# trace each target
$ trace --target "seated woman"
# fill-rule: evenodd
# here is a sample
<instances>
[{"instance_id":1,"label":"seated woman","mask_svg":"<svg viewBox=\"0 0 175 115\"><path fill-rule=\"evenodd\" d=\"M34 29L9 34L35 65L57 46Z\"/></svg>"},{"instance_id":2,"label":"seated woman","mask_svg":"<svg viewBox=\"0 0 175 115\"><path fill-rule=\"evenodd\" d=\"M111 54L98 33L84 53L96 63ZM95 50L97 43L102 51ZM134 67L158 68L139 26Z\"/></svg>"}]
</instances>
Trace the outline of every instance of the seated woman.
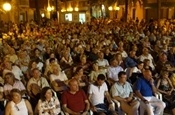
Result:
<instances>
[{"instance_id":1,"label":"seated woman","mask_svg":"<svg viewBox=\"0 0 175 115\"><path fill-rule=\"evenodd\" d=\"M50 78L50 83L51 87L55 90L53 91L56 91L58 98L61 97L61 93L65 90L67 89L67 83L68 79L66 75L63 71L60 71L60 66L56 64L54 64L52 70L53 68L53 71L49 78Z\"/></svg>"},{"instance_id":2,"label":"seated woman","mask_svg":"<svg viewBox=\"0 0 175 115\"><path fill-rule=\"evenodd\" d=\"M27 92L25 87L22 82L16 79L15 78L14 74L10 72L9 72L7 73L6 73L4 77L5 81L4 88L4 92L5 98L9 100L11 95L10 96L10 92L11 90L16 88L17 89L21 91L21 95L24 97L26 97L26 95L25 95Z\"/></svg>"},{"instance_id":3,"label":"seated woman","mask_svg":"<svg viewBox=\"0 0 175 115\"><path fill-rule=\"evenodd\" d=\"M78 67L78 69L77 67L73 77L71 77L77 80L80 87L83 87L87 86L88 82L87 77L83 74L83 70L84 71L82 67Z\"/></svg>"},{"instance_id":4,"label":"seated woman","mask_svg":"<svg viewBox=\"0 0 175 115\"><path fill-rule=\"evenodd\" d=\"M53 96L53 92L51 88L49 87L44 87L41 92L41 97L38 102L38 106L37 107L39 108L37 108L39 112L39 115L60 115L61 110L60 107L60 103L58 99L59 98L57 98Z\"/></svg>"},{"instance_id":5,"label":"seated woman","mask_svg":"<svg viewBox=\"0 0 175 115\"><path fill-rule=\"evenodd\" d=\"M98 75L101 74L105 75L105 73L106 72L100 69L99 68L98 64L96 63L95 62L92 66L93 70L90 72L89 77L89 82L94 83L97 79ZM107 76L105 76L105 77L106 77Z\"/></svg>"},{"instance_id":6,"label":"seated woman","mask_svg":"<svg viewBox=\"0 0 175 115\"><path fill-rule=\"evenodd\" d=\"M16 89L12 89L10 93L11 97L11 101L8 102L5 109L5 115L33 115L33 113L31 105L28 100L22 99L22 96L20 90Z\"/></svg>"},{"instance_id":7,"label":"seated woman","mask_svg":"<svg viewBox=\"0 0 175 115\"><path fill-rule=\"evenodd\" d=\"M175 103L174 98L175 100L174 88L171 81L170 82L169 76L169 72L165 70L162 70L160 74L160 78L158 78L157 86L156 86L159 92L162 93L163 97L163 100L169 104L172 109L172 110L174 113L175 115Z\"/></svg>"}]
</instances>

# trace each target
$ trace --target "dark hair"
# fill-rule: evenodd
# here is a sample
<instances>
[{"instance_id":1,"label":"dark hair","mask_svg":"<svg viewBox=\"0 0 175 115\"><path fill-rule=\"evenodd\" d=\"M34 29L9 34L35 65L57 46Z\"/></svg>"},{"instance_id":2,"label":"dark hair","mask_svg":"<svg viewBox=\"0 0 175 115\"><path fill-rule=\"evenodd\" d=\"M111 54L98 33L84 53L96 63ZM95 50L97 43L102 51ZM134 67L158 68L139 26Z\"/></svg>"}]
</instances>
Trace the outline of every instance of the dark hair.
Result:
<instances>
[{"instance_id":1,"label":"dark hair","mask_svg":"<svg viewBox=\"0 0 175 115\"><path fill-rule=\"evenodd\" d=\"M84 69L81 67L77 67L74 73L75 76L81 69Z\"/></svg>"},{"instance_id":2,"label":"dark hair","mask_svg":"<svg viewBox=\"0 0 175 115\"><path fill-rule=\"evenodd\" d=\"M22 92L18 89L15 88L11 90L10 93L10 97L12 101L13 93L17 93L21 95L22 97L21 93Z\"/></svg>"},{"instance_id":3,"label":"dark hair","mask_svg":"<svg viewBox=\"0 0 175 115\"><path fill-rule=\"evenodd\" d=\"M55 58L50 58L49 60L50 64L52 61L55 61Z\"/></svg>"},{"instance_id":4,"label":"dark hair","mask_svg":"<svg viewBox=\"0 0 175 115\"><path fill-rule=\"evenodd\" d=\"M115 57L114 57L110 59L110 65L115 59L117 61Z\"/></svg>"},{"instance_id":5,"label":"dark hair","mask_svg":"<svg viewBox=\"0 0 175 115\"><path fill-rule=\"evenodd\" d=\"M97 80L105 80L105 75L103 74L99 74L97 78Z\"/></svg>"},{"instance_id":6,"label":"dark hair","mask_svg":"<svg viewBox=\"0 0 175 115\"><path fill-rule=\"evenodd\" d=\"M144 62L142 61L138 61L138 65L142 64Z\"/></svg>"},{"instance_id":7,"label":"dark hair","mask_svg":"<svg viewBox=\"0 0 175 115\"><path fill-rule=\"evenodd\" d=\"M45 95L48 90L52 90L50 87L46 87L42 88L42 89L40 97L41 101L45 101L46 99ZM52 92L53 95L53 90Z\"/></svg>"},{"instance_id":8,"label":"dark hair","mask_svg":"<svg viewBox=\"0 0 175 115\"><path fill-rule=\"evenodd\" d=\"M122 71L121 70L118 74L118 78L119 78L123 75L126 75L126 72Z\"/></svg>"},{"instance_id":9,"label":"dark hair","mask_svg":"<svg viewBox=\"0 0 175 115\"><path fill-rule=\"evenodd\" d=\"M13 78L14 81L16 79L14 74L11 72L7 72L4 77L5 83L8 82L6 80L6 76L11 76L9 77Z\"/></svg>"},{"instance_id":10,"label":"dark hair","mask_svg":"<svg viewBox=\"0 0 175 115\"><path fill-rule=\"evenodd\" d=\"M38 68L34 68L32 71L32 73L37 70L40 71Z\"/></svg>"}]
</instances>

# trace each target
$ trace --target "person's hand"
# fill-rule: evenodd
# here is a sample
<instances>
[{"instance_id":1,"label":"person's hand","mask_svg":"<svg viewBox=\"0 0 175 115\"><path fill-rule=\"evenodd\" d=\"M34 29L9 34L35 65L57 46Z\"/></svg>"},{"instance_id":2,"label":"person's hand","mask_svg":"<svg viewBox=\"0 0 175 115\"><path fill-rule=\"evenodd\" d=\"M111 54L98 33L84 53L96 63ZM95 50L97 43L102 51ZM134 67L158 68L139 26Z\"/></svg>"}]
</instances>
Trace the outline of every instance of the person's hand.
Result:
<instances>
[{"instance_id":1,"label":"person's hand","mask_svg":"<svg viewBox=\"0 0 175 115\"><path fill-rule=\"evenodd\" d=\"M148 100L144 100L142 101L146 104L149 104Z\"/></svg>"},{"instance_id":2,"label":"person's hand","mask_svg":"<svg viewBox=\"0 0 175 115\"><path fill-rule=\"evenodd\" d=\"M126 99L126 102L130 102L132 99L132 97L128 97L124 99Z\"/></svg>"},{"instance_id":3,"label":"person's hand","mask_svg":"<svg viewBox=\"0 0 175 115\"><path fill-rule=\"evenodd\" d=\"M167 95L171 95L171 91L167 91Z\"/></svg>"},{"instance_id":4,"label":"person's hand","mask_svg":"<svg viewBox=\"0 0 175 115\"><path fill-rule=\"evenodd\" d=\"M108 110L114 110L113 104L111 104L113 103L109 104Z\"/></svg>"},{"instance_id":5,"label":"person's hand","mask_svg":"<svg viewBox=\"0 0 175 115\"><path fill-rule=\"evenodd\" d=\"M88 112L86 111L81 114L82 115L87 115Z\"/></svg>"},{"instance_id":6,"label":"person's hand","mask_svg":"<svg viewBox=\"0 0 175 115\"><path fill-rule=\"evenodd\" d=\"M154 79L152 77L149 82L150 82L151 85L154 85Z\"/></svg>"},{"instance_id":7,"label":"person's hand","mask_svg":"<svg viewBox=\"0 0 175 115\"><path fill-rule=\"evenodd\" d=\"M92 111L96 112L97 110L97 109L94 105L92 108Z\"/></svg>"}]
</instances>

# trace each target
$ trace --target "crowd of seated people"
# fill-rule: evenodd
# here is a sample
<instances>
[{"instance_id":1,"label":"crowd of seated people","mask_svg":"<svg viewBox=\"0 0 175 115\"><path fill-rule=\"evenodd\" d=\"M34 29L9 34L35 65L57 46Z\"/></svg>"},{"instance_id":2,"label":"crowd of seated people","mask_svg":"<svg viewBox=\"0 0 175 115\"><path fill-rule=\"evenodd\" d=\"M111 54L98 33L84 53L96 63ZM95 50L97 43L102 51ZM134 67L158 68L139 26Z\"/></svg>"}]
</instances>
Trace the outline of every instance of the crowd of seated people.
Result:
<instances>
[{"instance_id":1,"label":"crowd of seated people","mask_svg":"<svg viewBox=\"0 0 175 115\"><path fill-rule=\"evenodd\" d=\"M6 24L1 22L2 28L8 27L8 31L3 33L0 43L0 112L10 115L27 114L31 115L35 114L44 115L58 115L64 113L72 115L86 115L91 110L94 114L103 115L116 115L118 110L112 106L113 101L119 101L121 110L128 115L143 115L145 110L148 115L158 115L162 113L165 107L171 110L173 115L175 115L175 95L174 91L175 85L175 44L174 40L175 34L175 20L161 20L159 24L155 19L147 22L143 20L138 23L133 20L127 22L123 22L118 20L101 19L97 19L84 24L74 23L57 23L53 20L49 20L45 25L38 25L32 21L18 25L11 23ZM163 100L156 99L154 94L159 92L163 94Z\"/></svg>"}]
</instances>

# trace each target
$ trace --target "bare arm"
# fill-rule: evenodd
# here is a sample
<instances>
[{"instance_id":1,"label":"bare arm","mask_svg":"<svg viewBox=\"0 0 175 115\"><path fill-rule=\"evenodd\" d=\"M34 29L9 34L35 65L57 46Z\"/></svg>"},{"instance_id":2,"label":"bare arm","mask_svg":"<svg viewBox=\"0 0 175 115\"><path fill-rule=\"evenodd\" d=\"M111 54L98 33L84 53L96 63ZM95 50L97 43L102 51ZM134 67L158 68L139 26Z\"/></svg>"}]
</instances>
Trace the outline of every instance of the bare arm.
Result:
<instances>
[{"instance_id":1,"label":"bare arm","mask_svg":"<svg viewBox=\"0 0 175 115\"><path fill-rule=\"evenodd\" d=\"M5 115L10 115L11 113L10 114L11 109L10 102L8 102L5 108Z\"/></svg>"},{"instance_id":2,"label":"bare arm","mask_svg":"<svg viewBox=\"0 0 175 115\"><path fill-rule=\"evenodd\" d=\"M157 83L156 87L160 93L166 94L166 92L160 89L159 90L160 82L160 78Z\"/></svg>"},{"instance_id":3,"label":"bare arm","mask_svg":"<svg viewBox=\"0 0 175 115\"><path fill-rule=\"evenodd\" d=\"M108 91L105 91L105 95L109 104L112 104L112 100L110 95Z\"/></svg>"},{"instance_id":4,"label":"bare arm","mask_svg":"<svg viewBox=\"0 0 175 115\"><path fill-rule=\"evenodd\" d=\"M136 90L135 92L138 98L139 97L143 102L147 101L142 95L140 92L141 91Z\"/></svg>"},{"instance_id":5,"label":"bare arm","mask_svg":"<svg viewBox=\"0 0 175 115\"><path fill-rule=\"evenodd\" d=\"M31 105L28 100L25 100L26 106L28 110L28 115L33 115L33 111Z\"/></svg>"},{"instance_id":6,"label":"bare arm","mask_svg":"<svg viewBox=\"0 0 175 115\"><path fill-rule=\"evenodd\" d=\"M71 114L76 115L80 115L80 113L75 112L68 108L66 104L63 105L63 110L68 113Z\"/></svg>"}]
</instances>

